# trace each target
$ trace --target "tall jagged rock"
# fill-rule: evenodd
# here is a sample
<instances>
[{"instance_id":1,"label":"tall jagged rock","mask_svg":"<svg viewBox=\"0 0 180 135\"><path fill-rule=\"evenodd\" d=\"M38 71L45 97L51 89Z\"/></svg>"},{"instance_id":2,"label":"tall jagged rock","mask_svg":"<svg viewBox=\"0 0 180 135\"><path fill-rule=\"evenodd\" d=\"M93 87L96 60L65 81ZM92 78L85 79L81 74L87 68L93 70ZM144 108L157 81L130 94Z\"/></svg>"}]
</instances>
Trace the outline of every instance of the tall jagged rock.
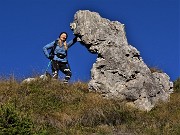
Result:
<instances>
[{"instance_id":1,"label":"tall jagged rock","mask_svg":"<svg viewBox=\"0 0 180 135\"><path fill-rule=\"evenodd\" d=\"M169 100L170 93L172 90L173 85L168 75L164 73L157 73L159 72L152 73L145 63L143 61L138 50L134 47L128 44L124 27L124 25L117 21L111 21L107 19L103 18L96 12L91 12L87 10L81 10L76 12L74 16L74 20L71 24L71 27L75 35L79 36L82 44L92 53L97 53L97 59L93 66L91 70L91 79L88 85L90 91L95 91L100 93L104 96L108 98L112 98L120 100L125 100L132 105L142 110L150 111L159 100L165 101Z\"/></svg>"}]
</instances>

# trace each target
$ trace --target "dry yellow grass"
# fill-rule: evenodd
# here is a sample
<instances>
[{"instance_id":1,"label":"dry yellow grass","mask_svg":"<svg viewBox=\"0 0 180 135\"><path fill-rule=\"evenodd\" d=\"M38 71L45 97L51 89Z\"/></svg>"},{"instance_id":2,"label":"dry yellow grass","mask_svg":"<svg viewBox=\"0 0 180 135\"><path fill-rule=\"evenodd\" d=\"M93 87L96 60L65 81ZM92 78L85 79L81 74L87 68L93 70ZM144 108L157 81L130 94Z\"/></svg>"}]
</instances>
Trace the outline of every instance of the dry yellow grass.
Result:
<instances>
[{"instance_id":1,"label":"dry yellow grass","mask_svg":"<svg viewBox=\"0 0 180 135\"><path fill-rule=\"evenodd\" d=\"M161 103L155 107L152 111L148 112L144 112L131 108L124 106L124 103L118 101L105 99L97 93L88 92L88 87L86 83L78 82L66 85L58 81L52 81L50 80L46 81L38 80L34 82L26 84L21 84L14 80L0 80L0 102L1 108L10 104L14 107L15 111L17 111L24 116L29 115L34 125L32 129L34 134L43 134L60 135L58 134L67 135L87 135L91 134L98 135L103 135L128 134L134 134L155 135L160 134L173 135L180 134L180 123L179 125L180 117L180 96L178 92L171 95L170 102L166 103ZM3 113L1 113L0 119L1 118ZM1 129L5 127L0 127Z\"/></svg>"}]
</instances>

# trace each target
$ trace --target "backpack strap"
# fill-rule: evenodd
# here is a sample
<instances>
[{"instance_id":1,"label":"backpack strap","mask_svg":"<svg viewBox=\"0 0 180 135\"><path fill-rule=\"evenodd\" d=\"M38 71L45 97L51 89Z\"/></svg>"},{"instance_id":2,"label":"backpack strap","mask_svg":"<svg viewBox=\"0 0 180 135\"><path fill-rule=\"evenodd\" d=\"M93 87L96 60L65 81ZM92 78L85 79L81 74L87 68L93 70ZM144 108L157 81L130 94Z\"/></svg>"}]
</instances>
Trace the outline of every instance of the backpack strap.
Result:
<instances>
[{"instance_id":1,"label":"backpack strap","mask_svg":"<svg viewBox=\"0 0 180 135\"><path fill-rule=\"evenodd\" d=\"M51 55L55 55L54 52L58 43L58 40L55 40L55 42L52 48L51 49L50 53L48 54Z\"/></svg>"}]
</instances>

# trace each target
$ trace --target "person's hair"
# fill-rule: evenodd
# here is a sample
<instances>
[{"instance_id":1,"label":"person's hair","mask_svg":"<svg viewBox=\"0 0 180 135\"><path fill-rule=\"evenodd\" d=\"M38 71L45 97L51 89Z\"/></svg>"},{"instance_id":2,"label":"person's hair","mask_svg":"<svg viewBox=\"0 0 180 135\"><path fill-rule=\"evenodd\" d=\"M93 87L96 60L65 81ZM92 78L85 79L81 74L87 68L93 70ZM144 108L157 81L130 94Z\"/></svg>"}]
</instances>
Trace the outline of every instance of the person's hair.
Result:
<instances>
[{"instance_id":1,"label":"person's hair","mask_svg":"<svg viewBox=\"0 0 180 135\"><path fill-rule=\"evenodd\" d=\"M65 32L61 32L59 35L59 39L62 34L66 34L66 40L68 38L68 34Z\"/></svg>"},{"instance_id":2,"label":"person's hair","mask_svg":"<svg viewBox=\"0 0 180 135\"><path fill-rule=\"evenodd\" d=\"M66 34L66 40L68 38L68 34L65 32L61 32L59 35L59 39L62 34ZM65 39L64 46L65 50L69 49L68 48L66 41ZM62 43L59 44L62 45Z\"/></svg>"}]
</instances>

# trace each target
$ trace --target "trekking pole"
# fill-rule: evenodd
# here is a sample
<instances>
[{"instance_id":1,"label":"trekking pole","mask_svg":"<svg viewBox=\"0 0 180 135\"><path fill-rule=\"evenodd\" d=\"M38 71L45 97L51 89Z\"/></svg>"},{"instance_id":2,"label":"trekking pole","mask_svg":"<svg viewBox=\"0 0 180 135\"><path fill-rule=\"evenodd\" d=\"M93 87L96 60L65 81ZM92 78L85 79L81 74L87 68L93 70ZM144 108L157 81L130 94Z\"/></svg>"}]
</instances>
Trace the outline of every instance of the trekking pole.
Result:
<instances>
[{"instance_id":1,"label":"trekking pole","mask_svg":"<svg viewBox=\"0 0 180 135\"><path fill-rule=\"evenodd\" d=\"M47 73L48 69L51 64L52 60L48 63L48 65L46 69L45 74Z\"/></svg>"}]
</instances>

